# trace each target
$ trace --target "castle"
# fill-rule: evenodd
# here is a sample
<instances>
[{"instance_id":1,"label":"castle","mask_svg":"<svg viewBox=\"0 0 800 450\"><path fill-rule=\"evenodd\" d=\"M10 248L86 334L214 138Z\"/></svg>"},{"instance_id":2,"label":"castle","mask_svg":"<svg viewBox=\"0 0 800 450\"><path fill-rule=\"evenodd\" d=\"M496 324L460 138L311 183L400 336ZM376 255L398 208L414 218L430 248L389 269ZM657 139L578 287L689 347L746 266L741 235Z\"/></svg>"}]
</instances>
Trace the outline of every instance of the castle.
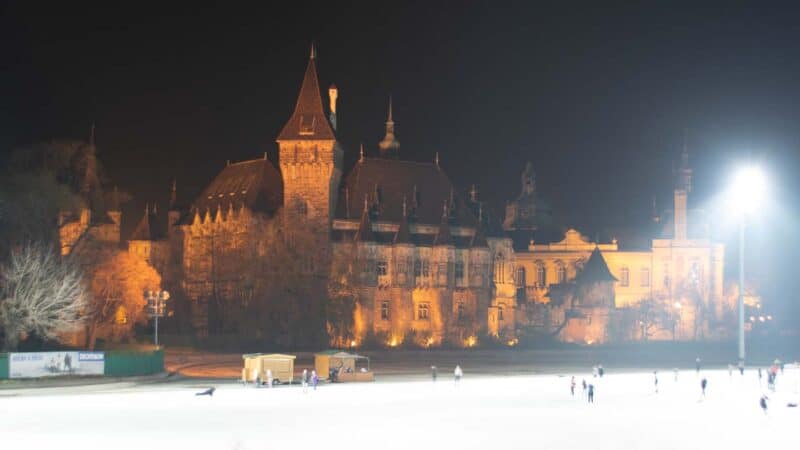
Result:
<instances>
[{"instance_id":1,"label":"castle","mask_svg":"<svg viewBox=\"0 0 800 450\"><path fill-rule=\"evenodd\" d=\"M535 179L530 165L524 170L520 196L508 204L503 222L487 215L474 187L464 194L451 182L436 157L428 163L402 160L390 102L384 137L377 156L367 157L362 150L353 168L343 167L344 148L336 138L338 90L330 86L326 113L316 71L316 55L312 50L293 112L276 139L279 151L277 167L265 157L227 165L189 206L179 207L174 184L168 211L148 208L128 243L129 251L153 264L165 278L179 282L194 306L194 329L200 336L209 332L208 306L210 296L245 302L259 280L259 274L245 274L236 263L246 257L256 258L264 270L277 262L253 239L281 214L292 223L305 224L317 234L316 251L329 273L346 266L357 295L353 324L354 346L368 336L377 336L391 347L411 338L424 347L447 343L470 346L487 337L514 345L522 333L543 333L568 342L592 343L621 339L691 339L714 336L731 305L725 304L722 296L724 247L689 229L687 202L692 176L685 147L674 191L674 210L668 237L653 239L650 249L622 251L615 239L608 243L593 242L570 228L560 242L535 243L536 220Z\"/></svg>"}]
</instances>

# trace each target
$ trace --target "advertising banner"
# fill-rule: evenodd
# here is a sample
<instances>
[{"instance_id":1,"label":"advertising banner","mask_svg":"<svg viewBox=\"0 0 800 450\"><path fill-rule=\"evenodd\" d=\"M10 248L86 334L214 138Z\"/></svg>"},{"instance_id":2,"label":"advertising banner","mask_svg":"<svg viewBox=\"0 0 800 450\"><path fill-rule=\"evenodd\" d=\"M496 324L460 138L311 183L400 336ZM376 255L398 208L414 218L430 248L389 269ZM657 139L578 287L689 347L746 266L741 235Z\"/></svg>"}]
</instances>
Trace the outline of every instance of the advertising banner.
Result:
<instances>
[{"instance_id":1,"label":"advertising banner","mask_svg":"<svg viewBox=\"0 0 800 450\"><path fill-rule=\"evenodd\" d=\"M105 352L83 351L61 351L57 352L43 352L9 353L9 378L33 378L55 376L80 375L104 375Z\"/></svg>"}]
</instances>

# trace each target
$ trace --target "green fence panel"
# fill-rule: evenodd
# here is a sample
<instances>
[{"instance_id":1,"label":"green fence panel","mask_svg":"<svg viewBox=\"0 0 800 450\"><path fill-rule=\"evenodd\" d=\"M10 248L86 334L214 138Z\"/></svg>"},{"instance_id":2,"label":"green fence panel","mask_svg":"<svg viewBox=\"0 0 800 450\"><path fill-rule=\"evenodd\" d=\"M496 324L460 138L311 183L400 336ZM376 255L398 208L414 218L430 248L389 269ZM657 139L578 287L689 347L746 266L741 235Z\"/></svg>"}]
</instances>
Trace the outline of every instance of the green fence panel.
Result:
<instances>
[{"instance_id":1,"label":"green fence panel","mask_svg":"<svg viewBox=\"0 0 800 450\"><path fill-rule=\"evenodd\" d=\"M118 377L125 376L133 376L157 374L164 371L164 359L163 350L156 350L154 351L109 351L105 352L105 375Z\"/></svg>"},{"instance_id":2,"label":"green fence panel","mask_svg":"<svg viewBox=\"0 0 800 450\"><path fill-rule=\"evenodd\" d=\"M9 362L8 353L0 353L0 379L9 379Z\"/></svg>"}]
</instances>

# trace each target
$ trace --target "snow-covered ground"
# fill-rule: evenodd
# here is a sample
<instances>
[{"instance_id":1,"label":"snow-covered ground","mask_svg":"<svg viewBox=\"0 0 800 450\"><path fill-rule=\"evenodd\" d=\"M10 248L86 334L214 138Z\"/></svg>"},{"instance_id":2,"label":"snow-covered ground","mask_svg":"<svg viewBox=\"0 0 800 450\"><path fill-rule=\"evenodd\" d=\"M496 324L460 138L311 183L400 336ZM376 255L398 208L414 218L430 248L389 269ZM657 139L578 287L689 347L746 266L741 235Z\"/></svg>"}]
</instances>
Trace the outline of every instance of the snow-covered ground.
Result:
<instances>
[{"instance_id":1,"label":"snow-covered ground","mask_svg":"<svg viewBox=\"0 0 800 450\"><path fill-rule=\"evenodd\" d=\"M15 396L12 391L0 391L0 446L10 449L177 449L484 449L661 449L792 448L797 446L800 408L787 408L787 402L797 402L800 371L787 368L785 375L778 377L777 393L766 391L766 374L761 388L755 371L729 376L728 371L703 371L709 382L706 399L700 396L700 378L692 371L681 371L676 382L672 371L659 372L659 394L654 392L653 372L608 373L601 380L586 373L575 374L578 385L574 398L569 392L570 374L497 377L470 377L469 367L459 387L441 366L439 381L387 381L374 383L325 385L304 393L300 386L283 386L272 389L244 387L231 383L219 385L213 398L195 396L199 385L169 383L100 390L60 391ZM588 404L579 387L583 378L596 385L595 404ZM757 402L763 392L770 397L768 415L763 414Z\"/></svg>"}]
</instances>

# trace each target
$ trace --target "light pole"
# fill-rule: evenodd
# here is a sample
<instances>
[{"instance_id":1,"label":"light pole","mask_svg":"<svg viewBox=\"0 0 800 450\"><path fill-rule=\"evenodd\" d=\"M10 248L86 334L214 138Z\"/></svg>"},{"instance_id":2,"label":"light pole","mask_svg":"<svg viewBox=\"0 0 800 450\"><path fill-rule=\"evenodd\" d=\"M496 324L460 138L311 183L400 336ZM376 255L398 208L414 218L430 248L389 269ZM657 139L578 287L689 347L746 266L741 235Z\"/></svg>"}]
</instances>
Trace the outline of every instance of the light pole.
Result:
<instances>
[{"instance_id":1,"label":"light pole","mask_svg":"<svg viewBox=\"0 0 800 450\"><path fill-rule=\"evenodd\" d=\"M744 272L745 225L747 216L754 213L760 205L766 185L765 178L760 168L754 166L742 168L736 173L732 188L731 200L739 216L739 286L738 309L738 353L740 365L744 365L746 355L745 348L745 310L744 297L745 293Z\"/></svg>"},{"instance_id":2,"label":"light pole","mask_svg":"<svg viewBox=\"0 0 800 450\"><path fill-rule=\"evenodd\" d=\"M168 291L164 290L152 291L154 290L144 290L144 296L147 303L147 307L148 315L154 319L154 345L158 347L158 319L163 316L166 308L166 302L170 297Z\"/></svg>"}]
</instances>

